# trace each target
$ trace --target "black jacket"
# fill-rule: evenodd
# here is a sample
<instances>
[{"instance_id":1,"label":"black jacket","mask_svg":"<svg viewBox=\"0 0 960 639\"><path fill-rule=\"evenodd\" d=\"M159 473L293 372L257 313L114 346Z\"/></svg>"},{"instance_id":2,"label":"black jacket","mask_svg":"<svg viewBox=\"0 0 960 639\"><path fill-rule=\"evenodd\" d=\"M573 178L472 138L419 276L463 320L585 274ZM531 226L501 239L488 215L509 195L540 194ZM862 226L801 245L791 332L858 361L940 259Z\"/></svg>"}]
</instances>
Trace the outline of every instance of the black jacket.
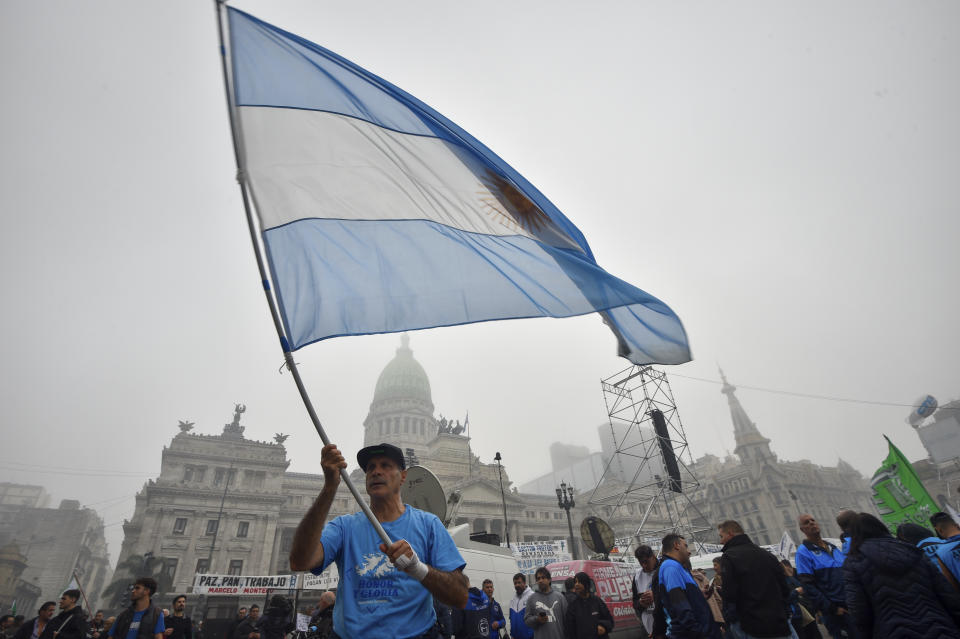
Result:
<instances>
[{"instance_id":1,"label":"black jacket","mask_svg":"<svg viewBox=\"0 0 960 639\"><path fill-rule=\"evenodd\" d=\"M613 629L614 621L605 603L597 596L591 594L586 598L578 596L572 601L568 602L564 623L565 632L567 639L595 639L600 636L597 631L598 625L604 627L608 634Z\"/></svg>"},{"instance_id":2,"label":"black jacket","mask_svg":"<svg viewBox=\"0 0 960 639\"><path fill-rule=\"evenodd\" d=\"M651 583L651 588L654 598L653 625L651 636L655 639L666 636L668 626L662 600L660 599L659 576L659 566L654 572Z\"/></svg>"},{"instance_id":3,"label":"black jacket","mask_svg":"<svg viewBox=\"0 0 960 639\"><path fill-rule=\"evenodd\" d=\"M248 639L250 633L259 632L258 627L259 618L256 620L251 619L249 615L242 620L241 620L233 632L233 636L227 639ZM122 639L116 637L113 639Z\"/></svg>"},{"instance_id":4,"label":"black jacket","mask_svg":"<svg viewBox=\"0 0 960 639\"><path fill-rule=\"evenodd\" d=\"M877 637L893 639L937 639L960 638L960 596L918 548L890 537L866 539L858 551L849 554L843 566L846 600L862 639Z\"/></svg>"},{"instance_id":5,"label":"black jacket","mask_svg":"<svg viewBox=\"0 0 960 639\"><path fill-rule=\"evenodd\" d=\"M468 601L464 610L452 609L454 635L459 639L463 637L467 639L489 639L492 619L492 604L480 588L472 587L468 591Z\"/></svg>"},{"instance_id":6,"label":"black jacket","mask_svg":"<svg viewBox=\"0 0 960 639\"><path fill-rule=\"evenodd\" d=\"M88 624L85 618L85 614L80 605L77 605L69 611L62 612L50 620L45 627L40 639L53 639L55 631L57 634L55 639L86 639Z\"/></svg>"},{"instance_id":7,"label":"black jacket","mask_svg":"<svg viewBox=\"0 0 960 639\"><path fill-rule=\"evenodd\" d=\"M260 618L257 624L257 628L261 635L261 639L283 639L288 632L295 629L296 625L290 619L291 607L288 605L281 605L275 606L271 605Z\"/></svg>"},{"instance_id":8,"label":"black jacket","mask_svg":"<svg viewBox=\"0 0 960 639\"><path fill-rule=\"evenodd\" d=\"M165 629L173 629L172 633L168 635L168 639L193 639L192 624L190 617L186 616L180 616L170 615L165 617ZM122 637L116 637L113 639L125 639Z\"/></svg>"},{"instance_id":9,"label":"black jacket","mask_svg":"<svg viewBox=\"0 0 960 639\"><path fill-rule=\"evenodd\" d=\"M772 554L752 543L747 534L738 534L723 545L723 554L721 559L723 615L727 624L739 623L744 632L757 637L781 637L790 635L790 592L780 563Z\"/></svg>"}]
</instances>

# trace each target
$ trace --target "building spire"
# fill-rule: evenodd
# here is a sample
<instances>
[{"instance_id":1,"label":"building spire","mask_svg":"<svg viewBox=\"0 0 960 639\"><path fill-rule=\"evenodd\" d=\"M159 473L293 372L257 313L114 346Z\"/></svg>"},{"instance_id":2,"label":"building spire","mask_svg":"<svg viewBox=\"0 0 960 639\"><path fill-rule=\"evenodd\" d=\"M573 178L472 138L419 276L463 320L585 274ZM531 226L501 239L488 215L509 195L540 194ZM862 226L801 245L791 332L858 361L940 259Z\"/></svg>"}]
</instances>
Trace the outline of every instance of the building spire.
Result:
<instances>
[{"instance_id":1,"label":"building spire","mask_svg":"<svg viewBox=\"0 0 960 639\"><path fill-rule=\"evenodd\" d=\"M736 443L735 453L744 461L748 458L758 459L762 457L774 457L769 448L769 440L760 433L756 426L750 419L735 393L736 387L728 382L723 371L719 368L722 384L721 392L726 395L730 409Z\"/></svg>"}]
</instances>

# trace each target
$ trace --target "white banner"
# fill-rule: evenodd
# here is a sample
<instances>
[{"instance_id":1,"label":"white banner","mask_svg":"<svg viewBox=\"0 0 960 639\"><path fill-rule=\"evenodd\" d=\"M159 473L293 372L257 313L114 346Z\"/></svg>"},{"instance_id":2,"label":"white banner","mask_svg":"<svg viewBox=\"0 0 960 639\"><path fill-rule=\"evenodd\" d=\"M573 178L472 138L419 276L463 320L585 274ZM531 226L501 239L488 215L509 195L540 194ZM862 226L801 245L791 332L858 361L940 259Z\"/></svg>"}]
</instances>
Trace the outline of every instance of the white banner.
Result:
<instances>
[{"instance_id":1,"label":"white banner","mask_svg":"<svg viewBox=\"0 0 960 639\"><path fill-rule=\"evenodd\" d=\"M301 583L302 590L329 590L338 587L339 581L339 575L336 564L332 563L319 575L315 575L311 573L304 573Z\"/></svg>"},{"instance_id":2,"label":"white banner","mask_svg":"<svg viewBox=\"0 0 960 639\"><path fill-rule=\"evenodd\" d=\"M511 544L514 556L522 573L533 573L538 568L551 563L572 560L566 540L555 540L557 541L523 542Z\"/></svg>"},{"instance_id":3,"label":"white banner","mask_svg":"<svg viewBox=\"0 0 960 639\"><path fill-rule=\"evenodd\" d=\"M789 533L790 532L784 531L776 551L782 559L790 559L796 553L797 547Z\"/></svg>"},{"instance_id":4,"label":"white banner","mask_svg":"<svg viewBox=\"0 0 960 639\"><path fill-rule=\"evenodd\" d=\"M297 588L297 575L250 576L232 575L197 574L194 581L193 594L215 595L265 595L274 590L292 590Z\"/></svg>"}]
</instances>

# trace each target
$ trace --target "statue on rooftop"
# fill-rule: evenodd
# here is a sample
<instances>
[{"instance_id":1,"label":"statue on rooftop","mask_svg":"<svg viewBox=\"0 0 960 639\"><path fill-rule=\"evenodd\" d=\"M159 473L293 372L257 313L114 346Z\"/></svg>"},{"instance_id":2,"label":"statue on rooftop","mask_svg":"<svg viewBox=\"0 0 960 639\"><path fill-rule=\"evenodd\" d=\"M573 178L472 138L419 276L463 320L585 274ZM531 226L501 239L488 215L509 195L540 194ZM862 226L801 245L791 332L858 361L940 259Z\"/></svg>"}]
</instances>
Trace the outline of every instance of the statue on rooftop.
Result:
<instances>
[{"instance_id":1,"label":"statue on rooftop","mask_svg":"<svg viewBox=\"0 0 960 639\"><path fill-rule=\"evenodd\" d=\"M238 439L243 439L243 433L246 427L240 426L240 416L246 411L246 406L238 403L236 405L232 422L224 425L223 436Z\"/></svg>"}]
</instances>

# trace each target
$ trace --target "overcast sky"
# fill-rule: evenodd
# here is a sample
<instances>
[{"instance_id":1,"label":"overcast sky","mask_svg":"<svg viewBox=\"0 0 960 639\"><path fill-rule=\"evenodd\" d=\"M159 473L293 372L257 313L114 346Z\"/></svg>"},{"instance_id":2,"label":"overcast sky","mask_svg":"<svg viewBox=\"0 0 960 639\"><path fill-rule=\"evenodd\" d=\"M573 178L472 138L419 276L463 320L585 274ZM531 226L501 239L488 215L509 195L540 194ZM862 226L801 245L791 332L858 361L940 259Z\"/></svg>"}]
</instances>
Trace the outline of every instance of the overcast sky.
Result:
<instances>
[{"instance_id":1,"label":"overcast sky","mask_svg":"<svg viewBox=\"0 0 960 639\"><path fill-rule=\"evenodd\" d=\"M885 432L914 460L926 454L905 419L911 401L929 392L943 402L960 396L957 282L960 271L960 2L505 2L482 5L446 2L250 2L234 5L333 50L416 95L476 136L534 183L583 231L602 267L668 302L686 325L695 360L667 370L694 455L733 450L732 425L719 385L718 363L733 384L871 402L829 401L740 388L740 401L781 458L835 465L840 456L869 476L886 455ZM284 431L293 471L317 472L319 443L288 374L279 374L282 358L261 291L236 183L212 2L6 2L0 3L0 204L3 212L0 419L3 429L0 480L45 484L58 499L77 498L103 512L114 561L134 493L159 470L161 452L182 419L196 422L196 433L219 433L237 402L246 403L247 436L267 440ZM596 427L606 419L599 381L627 366L598 316L511 321L415 332L410 345L429 375L438 415L470 419L474 450L487 462L499 449L513 481L526 481L550 469L546 446L555 439L599 449ZM354 457L377 376L399 345L399 335L330 339L295 355L331 438Z\"/></svg>"}]
</instances>

